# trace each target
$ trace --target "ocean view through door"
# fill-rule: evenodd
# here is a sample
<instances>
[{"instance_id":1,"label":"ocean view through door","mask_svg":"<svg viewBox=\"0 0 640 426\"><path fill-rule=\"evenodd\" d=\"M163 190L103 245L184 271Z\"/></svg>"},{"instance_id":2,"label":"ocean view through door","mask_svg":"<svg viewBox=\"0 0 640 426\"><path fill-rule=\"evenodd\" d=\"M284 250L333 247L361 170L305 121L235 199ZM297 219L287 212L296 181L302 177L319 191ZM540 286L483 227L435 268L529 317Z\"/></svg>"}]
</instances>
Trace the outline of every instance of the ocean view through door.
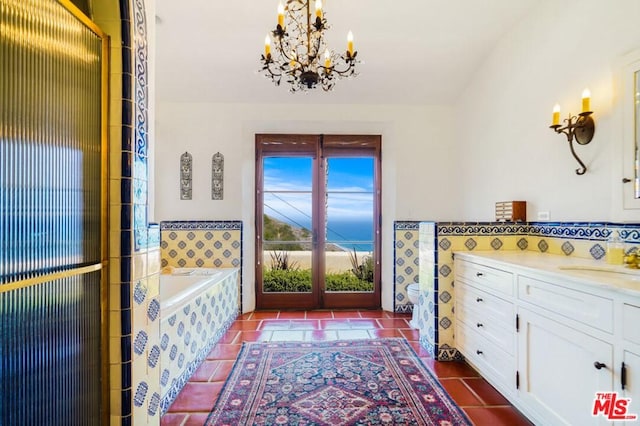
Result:
<instances>
[{"instance_id":1,"label":"ocean view through door","mask_svg":"<svg viewBox=\"0 0 640 426\"><path fill-rule=\"evenodd\" d=\"M256 138L256 294L257 309L380 308L380 136L306 135L276 135L258 134Z\"/></svg>"}]
</instances>

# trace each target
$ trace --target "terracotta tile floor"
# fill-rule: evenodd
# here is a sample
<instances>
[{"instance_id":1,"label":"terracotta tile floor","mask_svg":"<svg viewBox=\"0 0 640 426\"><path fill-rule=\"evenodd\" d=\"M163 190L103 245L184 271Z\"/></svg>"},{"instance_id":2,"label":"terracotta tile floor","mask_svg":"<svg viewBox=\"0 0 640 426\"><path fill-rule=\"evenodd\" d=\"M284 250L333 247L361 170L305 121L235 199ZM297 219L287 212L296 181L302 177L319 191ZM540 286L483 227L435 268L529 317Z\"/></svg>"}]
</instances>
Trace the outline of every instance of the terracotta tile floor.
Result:
<instances>
[{"instance_id":1,"label":"terracotta tile floor","mask_svg":"<svg viewBox=\"0 0 640 426\"><path fill-rule=\"evenodd\" d=\"M238 318L216 346L211 350L206 359L183 389L162 419L161 426L172 426L203 425L220 392L243 342L288 340L317 341L387 337L403 337L408 340L427 367L431 370L454 400L467 414L475 425L507 426L527 425L531 424L498 392L465 363L434 361L418 343L419 333L408 326L410 315L378 311L328 311L270 312L262 311L245 314Z\"/></svg>"}]
</instances>

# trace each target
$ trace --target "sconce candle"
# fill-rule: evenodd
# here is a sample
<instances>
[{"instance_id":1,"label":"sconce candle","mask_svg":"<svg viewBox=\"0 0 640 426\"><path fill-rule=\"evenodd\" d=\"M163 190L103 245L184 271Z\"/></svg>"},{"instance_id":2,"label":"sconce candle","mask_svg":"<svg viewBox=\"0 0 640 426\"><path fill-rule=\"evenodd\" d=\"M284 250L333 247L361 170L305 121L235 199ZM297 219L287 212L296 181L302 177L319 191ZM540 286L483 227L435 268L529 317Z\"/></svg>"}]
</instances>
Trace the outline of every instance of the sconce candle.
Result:
<instances>
[{"instance_id":1,"label":"sconce candle","mask_svg":"<svg viewBox=\"0 0 640 426\"><path fill-rule=\"evenodd\" d=\"M582 95L582 112L576 116L569 114L568 118L564 120L565 125L560 125L560 107L557 103L553 109L553 115L551 129L558 134L564 134L567 138L571 153L581 167L575 170L577 175L583 175L587 170L586 166L576 153L573 145L574 141L580 145L585 145L591 142L595 131L595 123L590 110L590 92L586 88Z\"/></svg>"},{"instance_id":2,"label":"sconce candle","mask_svg":"<svg viewBox=\"0 0 640 426\"><path fill-rule=\"evenodd\" d=\"M555 104L553 108L553 115L552 122L552 126L559 125L560 121L560 108L559 104Z\"/></svg>"},{"instance_id":3,"label":"sconce candle","mask_svg":"<svg viewBox=\"0 0 640 426\"><path fill-rule=\"evenodd\" d=\"M353 46L353 33L350 31L349 31L347 36L348 42L347 50L349 54L349 56L353 56L354 49Z\"/></svg>"},{"instance_id":4,"label":"sconce candle","mask_svg":"<svg viewBox=\"0 0 640 426\"><path fill-rule=\"evenodd\" d=\"M582 94L582 112L589 112L590 110L590 96L591 96L590 92L588 88L585 88Z\"/></svg>"},{"instance_id":5,"label":"sconce candle","mask_svg":"<svg viewBox=\"0 0 640 426\"><path fill-rule=\"evenodd\" d=\"M315 5L315 13L318 18L322 19L323 15L322 10L322 1L320 0L316 0Z\"/></svg>"}]
</instances>

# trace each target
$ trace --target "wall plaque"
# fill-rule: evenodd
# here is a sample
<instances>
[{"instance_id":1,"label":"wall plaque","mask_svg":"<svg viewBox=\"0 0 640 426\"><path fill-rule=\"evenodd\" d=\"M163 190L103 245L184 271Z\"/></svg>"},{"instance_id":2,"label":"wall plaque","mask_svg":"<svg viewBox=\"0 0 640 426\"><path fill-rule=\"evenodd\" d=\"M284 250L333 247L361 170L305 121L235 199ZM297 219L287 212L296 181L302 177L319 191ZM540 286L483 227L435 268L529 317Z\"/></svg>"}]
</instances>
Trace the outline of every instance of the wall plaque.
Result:
<instances>
[{"instance_id":1,"label":"wall plaque","mask_svg":"<svg viewBox=\"0 0 640 426\"><path fill-rule=\"evenodd\" d=\"M218 152L212 156L212 200L223 200L224 182L224 156L219 152Z\"/></svg>"},{"instance_id":2,"label":"wall plaque","mask_svg":"<svg viewBox=\"0 0 640 426\"><path fill-rule=\"evenodd\" d=\"M180 156L180 200L192 200L192 155L186 152Z\"/></svg>"}]
</instances>

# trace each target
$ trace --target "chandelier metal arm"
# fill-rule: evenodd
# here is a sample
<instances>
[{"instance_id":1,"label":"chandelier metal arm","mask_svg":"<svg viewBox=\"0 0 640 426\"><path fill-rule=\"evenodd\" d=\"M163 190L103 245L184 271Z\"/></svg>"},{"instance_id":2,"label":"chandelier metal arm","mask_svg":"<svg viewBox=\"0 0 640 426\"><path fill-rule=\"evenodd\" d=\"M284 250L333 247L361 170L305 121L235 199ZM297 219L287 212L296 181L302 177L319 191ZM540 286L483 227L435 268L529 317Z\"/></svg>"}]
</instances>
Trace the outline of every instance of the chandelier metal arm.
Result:
<instances>
[{"instance_id":1,"label":"chandelier metal arm","mask_svg":"<svg viewBox=\"0 0 640 426\"><path fill-rule=\"evenodd\" d=\"M337 56L342 60L347 67L343 69L339 69L335 66L329 67L329 72L335 73L343 77L354 75L356 74L355 69L355 59L357 54L357 50L351 57L346 57L343 55Z\"/></svg>"},{"instance_id":2,"label":"chandelier metal arm","mask_svg":"<svg viewBox=\"0 0 640 426\"><path fill-rule=\"evenodd\" d=\"M274 71L271 66L274 62L269 54L267 58L262 54L262 60L264 64L262 71L267 73L267 77L270 77L273 82L279 86L280 84L283 73L281 72L279 73Z\"/></svg>"}]
</instances>

